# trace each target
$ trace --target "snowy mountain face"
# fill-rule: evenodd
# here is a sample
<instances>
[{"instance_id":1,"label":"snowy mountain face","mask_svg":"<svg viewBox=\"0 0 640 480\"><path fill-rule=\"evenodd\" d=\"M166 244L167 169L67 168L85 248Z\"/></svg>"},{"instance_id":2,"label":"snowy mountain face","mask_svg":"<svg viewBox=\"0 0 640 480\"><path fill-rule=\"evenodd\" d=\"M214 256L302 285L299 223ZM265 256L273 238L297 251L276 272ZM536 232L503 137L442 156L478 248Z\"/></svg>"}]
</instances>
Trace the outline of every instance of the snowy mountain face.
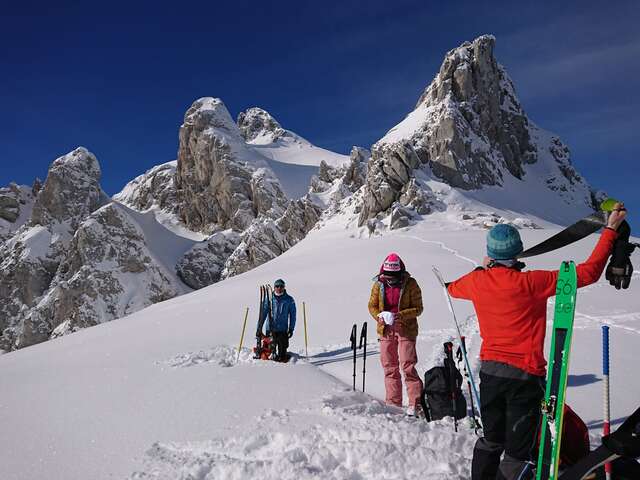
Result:
<instances>
[{"instance_id":1,"label":"snowy mountain face","mask_svg":"<svg viewBox=\"0 0 640 480\"><path fill-rule=\"evenodd\" d=\"M99 185L101 171L95 156L83 148L79 148L53 162L43 187L37 192L30 220L22 225L13 236L0 245L0 293L0 332L0 349L8 350L17 346L27 346L47 338L51 330L47 332L33 324L31 317L32 310L47 292L54 277L67 254L75 231L92 212L107 202L108 198Z\"/></svg>"},{"instance_id":2,"label":"snowy mountain face","mask_svg":"<svg viewBox=\"0 0 640 480\"><path fill-rule=\"evenodd\" d=\"M265 110L249 109L234 123L220 99L198 99L185 115L177 161L157 166L133 180L109 202L100 188L100 166L92 154L82 147L54 161L43 188L11 186L0 191L0 352L32 346L0 356L0 376L7 385L0 402L0 458L3 480L47 478L84 479L267 478L290 479L468 479L476 435L466 419L454 430L451 418L429 423L384 404L385 391L379 346L367 309L371 280L388 252L398 252L421 288L424 305L416 344L419 375L443 362L442 342L458 339L441 287L430 271L435 264L449 281L472 270L484 255L486 229L502 221L517 225L527 248L558 232L549 222L571 222L590 210L592 190L570 164L568 150L557 138L533 125L522 111L506 74L493 57L493 37L482 37L448 53L438 76L421 97L415 110L369 150L354 147L349 157L333 154L335 161L282 127ZM612 423L614 429L638 404L640 382L633 366L640 332L639 275L636 271L629 290L614 291L604 279L579 290L566 400L588 425L593 449L601 435L601 325L611 327ZM292 362L285 364L253 360L251 334L257 320L258 285L269 283L283 277L298 306L298 323L291 341ZM359 330L369 321L366 368L366 393L352 391L353 362L347 339L354 322ZM481 337L472 303L453 301L466 340L474 378L478 378ZM586 260L598 236L593 235L567 248L527 260L529 268L554 269L565 259ZM311 182L308 196L293 196L285 186L304 176ZM360 391L364 363L360 349L357 360L357 387ZM238 348L246 308L249 314L243 344Z\"/></svg>"},{"instance_id":3,"label":"snowy mountain face","mask_svg":"<svg viewBox=\"0 0 640 480\"><path fill-rule=\"evenodd\" d=\"M446 228L484 229L501 222L510 222L521 228L540 228L546 221L569 222L589 211L596 195L570 163L568 149L555 137L534 125L523 112L509 77L493 56L494 37L484 36L448 52L438 74L420 98L414 111L368 150L354 146L349 157L322 149L282 126L264 109L252 108L240 113L235 123L221 99L207 97L196 100L187 111L180 129L177 160L156 166L127 184L110 202L99 185L100 167L94 156L81 147L53 162L43 188L10 187L0 190L0 291L0 349L11 350L127 315L149 305L245 273L285 253L314 230L340 224L357 236L385 234L388 230L409 228L428 218L445 219ZM558 209L557 204L571 205L572 209Z\"/></svg>"},{"instance_id":4,"label":"snowy mountain face","mask_svg":"<svg viewBox=\"0 0 640 480\"><path fill-rule=\"evenodd\" d=\"M503 67L499 65L493 55L495 37L485 35L448 52L438 74L419 99L414 111L373 145L363 206L359 219L360 226L381 214L388 215L398 208L406 210L412 202L424 207L424 203L408 192L417 185L429 199L435 197L428 181L433 180L452 186L463 196L496 205L522 195L527 190L528 200L517 202L518 209L544 217L544 209L536 209L535 203L542 197L585 211L593 207L595 193L571 165L568 148L556 137L538 128L527 117L518 100L512 83ZM454 198L438 198L450 205L456 203ZM407 216L418 211L410 207Z\"/></svg>"},{"instance_id":5,"label":"snowy mountain face","mask_svg":"<svg viewBox=\"0 0 640 480\"><path fill-rule=\"evenodd\" d=\"M251 147L261 155L276 162L290 164L313 166L319 166L323 162L332 167L340 167L349 162L349 157L317 147L299 135L291 131L283 129L280 125L269 113L262 109L255 107L240 113L238 117L238 123L242 136Z\"/></svg>"},{"instance_id":6,"label":"snowy mountain face","mask_svg":"<svg viewBox=\"0 0 640 480\"><path fill-rule=\"evenodd\" d=\"M54 161L42 188L36 184L30 189L13 185L0 191L0 252L4 261L0 265L0 351L21 348L124 316L150 305L247 271L280 255L304 237L320 218L321 208L308 198L289 200L268 163L275 161L264 156L247 142L220 99L204 98L195 102L187 112L181 129L178 159L155 167L130 182L111 202L99 186L101 171L96 157L82 147Z\"/></svg>"}]
</instances>

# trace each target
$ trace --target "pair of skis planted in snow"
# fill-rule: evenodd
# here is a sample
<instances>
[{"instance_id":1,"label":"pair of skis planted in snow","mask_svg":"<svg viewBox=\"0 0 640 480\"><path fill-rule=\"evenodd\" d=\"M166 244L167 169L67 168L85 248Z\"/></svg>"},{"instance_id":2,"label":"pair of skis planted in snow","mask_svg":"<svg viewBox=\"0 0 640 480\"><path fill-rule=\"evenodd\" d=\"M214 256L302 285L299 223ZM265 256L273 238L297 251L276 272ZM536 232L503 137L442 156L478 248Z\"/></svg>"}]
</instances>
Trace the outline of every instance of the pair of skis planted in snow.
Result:
<instances>
[{"instance_id":1,"label":"pair of skis planted in snow","mask_svg":"<svg viewBox=\"0 0 640 480\"><path fill-rule=\"evenodd\" d=\"M272 353L271 342L269 335L263 336L262 332L265 321L268 319L269 328L271 328L273 323L272 312L272 303L271 299L272 295L272 290L270 285L261 285L259 289L260 293L258 315L258 323L256 333L256 346L254 349L256 359L265 359ZM268 352L269 355L264 354Z\"/></svg>"}]
</instances>

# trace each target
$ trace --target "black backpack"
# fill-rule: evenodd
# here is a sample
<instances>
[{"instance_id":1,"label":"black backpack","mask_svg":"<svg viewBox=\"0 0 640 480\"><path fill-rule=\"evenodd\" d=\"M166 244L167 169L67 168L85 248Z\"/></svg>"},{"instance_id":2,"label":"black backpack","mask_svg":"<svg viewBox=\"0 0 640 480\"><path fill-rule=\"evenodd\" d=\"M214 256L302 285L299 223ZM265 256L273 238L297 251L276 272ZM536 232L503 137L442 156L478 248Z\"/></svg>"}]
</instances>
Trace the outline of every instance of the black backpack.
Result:
<instances>
[{"instance_id":1,"label":"black backpack","mask_svg":"<svg viewBox=\"0 0 640 480\"><path fill-rule=\"evenodd\" d=\"M427 421L438 420L448 416L454 417L458 420L467 416L467 406L466 401L461 389L463 378L459 371L456 367L447 344L445 344L445 349L447 356L444 361L444 366L436 366L427 371L424 376L424 387L421 398L421 402ZM453 376L453 385L451 380Z\"/></svg>"}]
</instances>

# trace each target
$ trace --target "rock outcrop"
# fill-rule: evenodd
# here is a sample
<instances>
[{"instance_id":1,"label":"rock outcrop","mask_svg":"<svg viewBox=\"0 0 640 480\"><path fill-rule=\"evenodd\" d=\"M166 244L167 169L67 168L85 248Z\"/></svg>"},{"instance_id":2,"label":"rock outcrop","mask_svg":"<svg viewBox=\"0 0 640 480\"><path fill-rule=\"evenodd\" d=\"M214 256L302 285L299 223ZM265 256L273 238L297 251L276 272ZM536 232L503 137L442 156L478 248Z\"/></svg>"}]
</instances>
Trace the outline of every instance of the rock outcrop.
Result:
<instances>
[{"instance_id":1,"label":"rock outcrop","mask_svg":"<svg viewBox=\"0 0 640 480\"><path fill-rule=\"evenodd\" d=\"M9 239L0 245L0 256L3 260L0 266L0 331L4 333L0 339L0 349L8 350L15 347L17 339L25 328L29 328L31 310L48 290L60 264L67 255L69 245L78 226L95 210L107 202L108 198L99 185L101 173L99 165L94 155L81 147L53 161L46 180L37 195L30 220L26 223ZM33 337L41 338L44 333L34 328Z\"/></svg>"},{"instance_id":2,"label":"rock outcrop","mask_svg":"<svg viewBox=\"0 0 640 480\"><path fill-rule=\"evenodd\" d=\"M147 246L144 232L128 214L124 207L112 203L91 214L78 228L69 246L67 255L60 264L46 294L31 311L17 330L15 345L20 348L87 327L125 316L152 304L171 298L182 292L172 276L155 258Z\"/></svg>"},{"instance_id":3,"label":"rock outcrop","mask_svg":"<svg viewBox=\"0 0 640 480\"><path fill-rule=\"evenodd\" d=\"M185 254L176 266L177 272L182 281L190 287L194 289L200 289L220 281L227 262L237 248L240 243L240 234L231 230L226 230L214 234L205 241L197 244Z\"/></svg>"},{"instance_id":4,"label":"rock outcrop","mask_svg":"<svg viewBox=\"0 0 640 480\"><path fill-rule=\"evenodd\" d=\"M0 188L0 243L6 240L12 235L24 224L30 219L34 203L41 186L38 179L31 188L11 182L7 187Z\"/></svg>"},{"instance_id":5,"label":"rock outcrop","mask_svg":"<svg viewBox=\"0 0 640 480\"><path fill-rule=\"evenodd\" d=\"M187 112L179 133L180 142L175 179L180 217L188 228L205 233L211 233L220 228L226 229L230 228L238 232L244 231L260 214L274 220L283 214L287 200L277 179L268 168L263 158L247 147L238 127L233 121L221 99L203 98L196 101Z\"/></svg>"},{"instance_id":6,"label":"rock outcrop","mask_svg":"<svg viewBox=\"0 0 640 480\"><path fill-rule=\"evenodd\" d=\"M176 190L174 180L177 162L171 161L157 166L137 177L126 185L122 191L112 197L113 199L139 211L145 211L154 208L158 208L171 214L178 215L179 207L176 196Z\"/></svg>"},{"instance_id":7,"label":"rock outcrop","mask_svg":"<svg viewBox=\"0 0 640 480\"><path fill-rule=\"evenodd\" d=\"M302 199L295 201L291 201L283 215L275 221L264 217L256 220L241 236L241 242L227 261L221 277L225 278L243 273L280 255L304 238L320 218L321 209L307 199Z\"/></svg>"},{"instance_id":8,"label":"rock outcrop","mask_svg":"<svg viewBox=\"0 0 640 480\"><path fill-rule=\"evenodd\" d=\"M254 107L242 112L238 116L237 123L241 134L244 140L249 143L255 142L260 143L269 143L274 142L286 135L287 131L281 127L279 123L266 111L258 107Z\"/></svg>"},{"instance_id":9,"label":"rock outcrop","mask_svg":"<svg viewBox=\"0 0 640 480\"><path fill-rule=\"evenodd\" d=\"M321 162L318 174L312 178L309 194L310 200L323 209L327 209L329 214L336 211L340 202L354 193L365 184L367 172L367 163L371 153L366 149L360 147L354 146L351 151L348 163L338 166L330 166L325 162Z\"/></svg>"},{"instance_id":10,"label":"rock outcrop","mask_svg":"<svg viewBox=\"0 0 640 480\"><path fill-rule=\"evenodd\" d=\"M571 164L568 150L558 138L541 130L528 119L516 96L513 85L503 67L498 64L493 54L495 37L485 35L448 52L438 74L419 99L414 111L373 146L359 221L360 226L381 212L390 213L390 209L406 191L408 182L416 176L414 171L421 170L427 176L464 190L476 190L491 186L503 186L508 179L525 180L529 165L538 165L538 175L543 172L548 189L557 193L568 203L592 204L592 190Z\"/></svg>"}]
</instances>

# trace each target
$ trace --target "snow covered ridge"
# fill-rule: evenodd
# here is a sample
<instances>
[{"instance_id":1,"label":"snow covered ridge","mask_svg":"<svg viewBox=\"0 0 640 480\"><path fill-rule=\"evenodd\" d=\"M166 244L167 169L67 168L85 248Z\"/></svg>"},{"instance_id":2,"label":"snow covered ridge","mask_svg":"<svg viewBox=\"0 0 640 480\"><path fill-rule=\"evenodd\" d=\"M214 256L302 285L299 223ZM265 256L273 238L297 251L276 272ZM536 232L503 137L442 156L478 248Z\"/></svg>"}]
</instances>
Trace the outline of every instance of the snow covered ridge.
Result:
<instances>
[{"instance_id":1,"label":"snow covered ridge","mask_svg":"<svg viewBox=\"0 0 640 480\"><path fill-rule=\"evenodd\" d=\"M235 123L221 98L200 97L187 110L180 128L177 160L156 166L131 181L110 201L100 187L101 168L96 158L82 146L54 161L43 186L0 188L0 293L0 350L11 350L120 317L156 302L242 274L279 256L307 237L310 231L339 226L355 236L380 235L394 229L410 228L430 217L448 228L484 229L505 221L534 230L547 222L569 223L589 211L597 195L571 165L568 149L558 138L530 123L518 100L511 80L493 56L494 37L483 36L447 53L439 72L405 120L392 129L369 150L355 146L348 157L316 147L301 136L282 127L272 115L257 107L246 110Z\"/></svg>"},{"instance_id":2,"label":"snow covered ridge","mask_svg":"<svg viewBox=\"0 0 640 480\"><path fill-rule=\"evenodd\" d=\"M349 161L349 157L317 147L301 136L289 130L283 129L277 121L266 111L257 107L253 107L238 115L238 125L245 140L250 145L260 154L275 161L288 164L319 166L323 163L334 168L346 165Z\"/></svg>"},{"instance_id":3,"label":"snow covered ridge","mask_svg":"<svg viewBox=\"0 0 640 480\"><path fill-rule=\"evenodd\" d=\"M318 220L322 209L308 198L289 200L269 165L271 161L245 142L221 99L201 98L187 110L180 132L178 159L155 167L130 182L111 202L100 186L101 167L94 155L82 146L52 162L44 187L35 183L32 191L13 185L0 191L0 251L3 261L0 267L0 350L6 351L24 347L124 316L150 305L247 271L278 256L302 239Z\"/></svg>"},{"instance_id":4,"label":"snow covered ridge","mask_svg":"<svg viewBox=\"0 0 640 480\"><path fill-rule=\"evenodd\" d=\"M439 72L417 102L415 110L373 145L363 206L358 222L362 225L382 212L386 216L399 207L407 207L407 192L413 179L426 180L418 185L431 196L428 180L439 180L463 192L474 192L474 198L498 207L521 195L521 185L540 198L547 198L585 211L593 206L596 193L576 171L570 162L568 148L556 137L540 129L529 120L516 96L514 87L504 68L497 62L493 54L495 37L484 35L447 53Z\"/></svg>"}]
</instances>

